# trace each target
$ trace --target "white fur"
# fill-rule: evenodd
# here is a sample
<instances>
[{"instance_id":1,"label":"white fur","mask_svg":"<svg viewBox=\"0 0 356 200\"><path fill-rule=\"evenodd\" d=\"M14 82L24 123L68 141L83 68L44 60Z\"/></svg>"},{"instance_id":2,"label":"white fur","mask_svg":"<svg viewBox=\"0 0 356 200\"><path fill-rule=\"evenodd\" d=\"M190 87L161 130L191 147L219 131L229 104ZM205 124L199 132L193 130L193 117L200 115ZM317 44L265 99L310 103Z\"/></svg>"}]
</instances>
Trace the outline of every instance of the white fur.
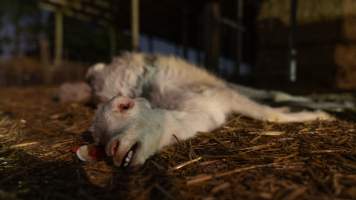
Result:
<instances>
[{"instance_id":1,"label":"white fur","mask_svg":"<svg viewBox=\"0 0 356 200\"><path fill-rule=\"evenodd\" d=\"M111 99L98 109L92 127L93 135L97 142L107 145L109 154L113 143L120 141L117 156L114 152L114 159L119 166L121 157L131 148L134 143L139 142L140 146L134 157L133 164L141 164L150 156L163 147L175 141L175 137L182 140L192 137L199 131L210 131L222 125L226 120L226 116L233 111L260 120L276 122L298 122L318 119L322 120L331 118L328 114L320 111L316 112L307 112L291 113L284 109L273 108L259 104L240 94L223 81L212 75L206 71L183 60L172 56L156 56L134 53L127 53L121 57L116 58L112 63L95 72L92 87L96 89L95 94L103 99ZM135 106L126 113L113 111L121 101L130 101L135 101Z\"/></svg>"}]
</instances>

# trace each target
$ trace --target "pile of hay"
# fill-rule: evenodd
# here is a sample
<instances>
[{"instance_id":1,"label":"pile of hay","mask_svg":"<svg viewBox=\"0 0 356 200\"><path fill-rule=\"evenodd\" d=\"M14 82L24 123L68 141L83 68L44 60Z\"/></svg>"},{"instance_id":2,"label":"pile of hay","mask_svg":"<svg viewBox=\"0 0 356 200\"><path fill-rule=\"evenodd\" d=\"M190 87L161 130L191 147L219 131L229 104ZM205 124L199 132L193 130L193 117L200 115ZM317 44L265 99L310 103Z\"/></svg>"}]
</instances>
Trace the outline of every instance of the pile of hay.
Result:
<instances>
[{"instance_id":1,"label":"pile of hay","mask_svg":"<svg viewBox=\"0 0 356 200\"><path fill-rule=\"evenodd\" d=\"M80 104L60 104L51 100L54 88L38 87L25 89L13 88L0 90L0 199L288 199L356 199L356 124L351 121L338 120L333 122L294 123L281 125L257 121L239 116L232 116L230 121L212 133L203 133L191 140L179 141L177 145L170 146L147 161L145 165L138 169L128 170L114 168L108 160L95 163L81 163L70 150L86 141L82 137L89 125L93 114L92 109Z\"/></svg>"}]
</instances>

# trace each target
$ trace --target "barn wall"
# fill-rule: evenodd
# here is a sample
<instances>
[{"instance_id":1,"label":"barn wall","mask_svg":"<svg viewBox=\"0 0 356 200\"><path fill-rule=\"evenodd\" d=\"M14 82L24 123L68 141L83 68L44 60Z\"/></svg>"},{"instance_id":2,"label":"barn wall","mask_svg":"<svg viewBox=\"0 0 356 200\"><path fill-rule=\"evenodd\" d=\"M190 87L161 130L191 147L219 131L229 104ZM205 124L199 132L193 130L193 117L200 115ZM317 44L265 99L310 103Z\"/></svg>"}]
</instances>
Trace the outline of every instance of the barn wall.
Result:
<instances>
[{"instance_id":1,"label":"barn wall","mask_svg":"<svg viewBox=\"0 0 356 200\"><path fill-rule=\"evenodd\" d=\"M319 87L332 87L340 89L356 89L356 1L352 0L299 0L299 4L297 16L298 22L298 26L296 44L298 51L298 83L304 85ZM279 84L287 81L288 75L288 41L290 1L280 0L266 0L262 2L260 13L258 17L258 49L256 72L255 78L259 84L272 83Z\"/></svg>"}]
</instances>

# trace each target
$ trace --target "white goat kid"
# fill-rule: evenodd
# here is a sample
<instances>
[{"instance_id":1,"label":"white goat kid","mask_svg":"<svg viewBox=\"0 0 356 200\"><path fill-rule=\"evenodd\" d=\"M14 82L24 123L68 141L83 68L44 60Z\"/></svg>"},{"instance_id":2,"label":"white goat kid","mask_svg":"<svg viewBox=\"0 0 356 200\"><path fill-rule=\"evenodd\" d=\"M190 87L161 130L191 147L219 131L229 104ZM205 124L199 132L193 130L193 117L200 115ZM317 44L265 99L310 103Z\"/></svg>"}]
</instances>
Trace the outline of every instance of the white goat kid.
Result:
<instances>
[{"instance_id":1,"label":"white goat kid","mask_svg":"<svg viewBox=\"0 0 356 200\"><path fill-rule=\"evenodd\" d=\"M226 120L227 115L233 112L241 114L255 119L281 123L333 119L327 113L320 111L290 113L284 109L274 108L259 104L240 94L226 83L202 69L174 56L156 56L134 53L126 53L122 57L118 57L110 65L98 64L89 69L88 74L94 93L100 100L105 101L97 110L91 129L95 142L106 146L106 155L113 156L114 164L118 166L139 165L144 163L147 158L163 147L170 144L178 139L183 140L194 136L198 132L210 131L222 125Z\"/></svg>"}]
</instances>

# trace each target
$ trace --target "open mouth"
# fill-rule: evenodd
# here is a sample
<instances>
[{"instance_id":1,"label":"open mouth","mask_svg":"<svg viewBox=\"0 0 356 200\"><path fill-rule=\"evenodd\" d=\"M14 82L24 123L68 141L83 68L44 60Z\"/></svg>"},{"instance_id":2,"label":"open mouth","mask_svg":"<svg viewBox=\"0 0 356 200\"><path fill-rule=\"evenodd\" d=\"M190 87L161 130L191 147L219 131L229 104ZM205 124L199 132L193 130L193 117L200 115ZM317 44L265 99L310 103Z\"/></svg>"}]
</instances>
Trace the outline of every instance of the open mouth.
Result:
<instances>
[{"instance_id":1,"label":"open mouth","mask_svg":"<svg viewBox=\"0 0 356 200\"><path fill-rule=\"evenodd\" d=\"M128 167L131 163L136 153L137 148L138 146L138 142L136 142L129 150L124 157L122 162L120 166L121 167Z\"/></svg>"},{"instance_id":2,"label":"open mouth","mask_svg":"<svg viewBox=\"0 0 356 200\"><path fill-rule=\"evenodd\" d=\"M121 167L127 167L130 165L134 158L138 147L139 145L137 141L134 145L132 145L126 152L125 150L121 151L119 151L119 141L114 141L111 147L111 155L113 156L113 160L115 165Z\"/></svg>"}]
</instances>

